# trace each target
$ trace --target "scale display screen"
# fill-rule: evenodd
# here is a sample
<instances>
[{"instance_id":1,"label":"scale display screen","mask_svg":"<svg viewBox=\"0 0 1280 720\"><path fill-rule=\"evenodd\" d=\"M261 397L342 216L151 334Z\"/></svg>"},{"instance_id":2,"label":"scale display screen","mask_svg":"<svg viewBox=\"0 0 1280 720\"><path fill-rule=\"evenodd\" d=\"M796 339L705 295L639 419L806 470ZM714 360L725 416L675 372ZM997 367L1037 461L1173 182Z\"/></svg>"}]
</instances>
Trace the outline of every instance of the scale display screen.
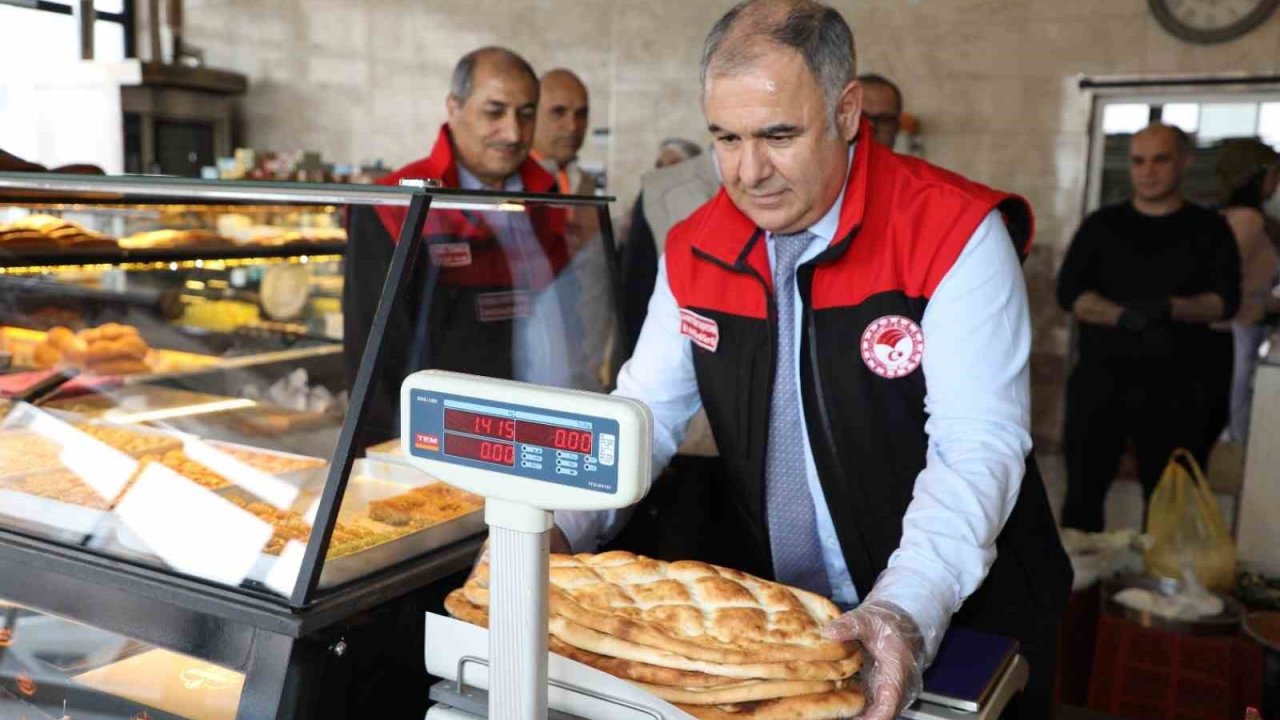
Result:
<instances>
[{"instance_id":1,"label":"scale display screen","mask_svg":"<svg viewBox=\"0 0 1280 720\"><path fill-rule=\"evenodd\" d=\"M618 424L616 420L548 409L471 398L426 390L413 390L409 429L413 439L410 452L415 456L607 493L615 493L617 486L616 450Z\"/></svg>"}]
</instances>

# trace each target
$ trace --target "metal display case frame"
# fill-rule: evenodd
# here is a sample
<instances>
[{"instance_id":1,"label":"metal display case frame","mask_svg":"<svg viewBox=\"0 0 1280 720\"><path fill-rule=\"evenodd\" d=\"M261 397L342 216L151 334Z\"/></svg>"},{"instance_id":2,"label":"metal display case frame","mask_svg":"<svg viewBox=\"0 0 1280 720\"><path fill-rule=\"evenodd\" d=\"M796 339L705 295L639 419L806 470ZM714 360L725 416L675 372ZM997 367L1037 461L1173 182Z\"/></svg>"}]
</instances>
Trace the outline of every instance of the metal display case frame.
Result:
<instances>
[{"instance_id":1,"label":"metal display case frame","mask_svg":"<svg viewBox=\"0 0 1280 720\"><path fill-rule=\"evenodd\" d=\"M482 209L528 203L598 208L615 316L620 317L619 262L606 204L613 198L443 189L428 182L402 186L309 185L250 181L214 181L145 177L98 177L0 172L0 205L21 204L18 195L32 202L70 202L94 205L164 203L322 204L399 206L408 208L354 382L297 580L288 598L222 585L130 562L0 527L0 598L42 612L74 620L245 673L237 718L319 717L315 685L325 666L352 651L344 637L351 619L469 568L482 541L475 536L323 593L316 589L353 462L361 444L373 377L388 355L387 320L408 286L421 253L423 230L430 208ZM428 272L422 282L434 283L436 273ZM14 264L24 261L17 256L0 262ZM420 653L420 638L408 639Z\"/></svg>"}]
</instances>

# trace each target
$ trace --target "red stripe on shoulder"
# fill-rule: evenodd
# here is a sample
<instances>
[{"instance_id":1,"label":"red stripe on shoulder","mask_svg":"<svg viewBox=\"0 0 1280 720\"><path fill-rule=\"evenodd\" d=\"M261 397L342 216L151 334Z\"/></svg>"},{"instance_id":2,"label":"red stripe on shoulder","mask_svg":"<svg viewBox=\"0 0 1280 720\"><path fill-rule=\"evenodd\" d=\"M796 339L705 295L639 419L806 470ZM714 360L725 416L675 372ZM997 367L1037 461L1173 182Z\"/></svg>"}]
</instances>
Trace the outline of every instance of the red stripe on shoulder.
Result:
<instances>
[{"instance_id":1,"label":"red stripe on shoulder","mask_svg":"<svg viewBox=\"0 0 1280 720\"><path fill-rule=\"evenodd\" d=\"M669 286L679 307L717 311L761 320L767 317L767 291L758 278L745 268L736 269L738 257L729 251L736 247L739 255L747 246L739 236L745 230L748 242L754 229L750 224L734 223L729 209L736 210L723 190L687 218L676 225L669 232L664 256ZM751 249L752 261L757 253L767 253L761 237ZM764 277L768 277L766 255Z\"/></svg>"},{"instance_id":2,"label":"red stripe on shoulder","mask_svg":"<svg viewBox=\"0 0 1280 720\"><path fill-rule=\"evenodd\" d=\"M915 158L896 155L886 150L872 153L862 225L843 257L818 269L814 276L813 301L815 310L855 305L876 294L898 290L909 297L930 298L986 215L1004 205L1025 210L1026 237L1018 246L1026 247L1030 234L1030 211L1023 200L992 189Z\"/></svg>"}]
</instances>

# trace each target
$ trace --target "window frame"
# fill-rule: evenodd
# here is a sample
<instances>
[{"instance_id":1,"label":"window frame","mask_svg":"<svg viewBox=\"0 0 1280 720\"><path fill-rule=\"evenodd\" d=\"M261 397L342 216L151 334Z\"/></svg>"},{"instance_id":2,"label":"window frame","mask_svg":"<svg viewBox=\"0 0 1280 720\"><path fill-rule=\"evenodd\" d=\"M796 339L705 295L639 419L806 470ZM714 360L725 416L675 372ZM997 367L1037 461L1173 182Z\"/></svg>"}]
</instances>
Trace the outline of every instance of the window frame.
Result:
<instances>
[{"instance_id":1,"label":"window frame","mask_svg":"<svg viewBox=\"0 0 1280 720\"><path fill-rule=\"evenodd\" d=\"M124 55L126 59L137 58L136 18L135 0L122 0L123 12L95 12L95 20L99 21L120 24L124 33ZM50 0L0 0L0 5L6 5L23 9L67 15L74 15L72 3L76 1L54 2Z\"/></svg>"}]
</instances>

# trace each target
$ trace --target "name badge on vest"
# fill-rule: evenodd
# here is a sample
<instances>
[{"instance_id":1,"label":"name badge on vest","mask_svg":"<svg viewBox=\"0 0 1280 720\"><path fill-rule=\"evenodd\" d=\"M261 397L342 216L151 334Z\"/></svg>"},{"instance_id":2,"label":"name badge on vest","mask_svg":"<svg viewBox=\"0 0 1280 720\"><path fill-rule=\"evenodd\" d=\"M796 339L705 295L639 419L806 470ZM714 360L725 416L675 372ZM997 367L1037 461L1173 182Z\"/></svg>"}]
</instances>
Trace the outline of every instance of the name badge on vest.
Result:
<instances>
[{"instance_id":1,"label":"name badge on vest","mask_svg":"<svg viewBox=\"0 0 1280 720\"><path fill-rule=\"evenodd\" d=\"M875 320L867 326L861 337L860 348L862 360L872 372L882 377L892 379L906 376L919 367L922 361L924 345L924 335L919 325L909 318L897 315L886 315Z\"/></svg>"},{"instance_id":2,"label":"name badge on vest","mask_svg":"<svg viewBox=\"0 0 1280 720\"><path fill-rule=\"evenodd\" d=\"M517 318L529 317L531 313L531 304L529 292L516 290L515 291L484 293L476 296L476 317L481 322L490 322L507 321Z\"/></svg>"},{"instance_id":3,"label":"name badge on vest","mask_svg":"<svg viewBox=\"0 0 1280 720\"><path fill-rule=\"evenodd\" d=\"M465 242L459 243L437 243L428 245L432 263L440 267L447 268L465 267L472 264L472 256L470 244Z\"/></svg>"},{"instance_id":4,"label":"name badge on vest","mask_svg":"<svg viewBox=\"0 0 1280 720\"><path fill-rule=\"evenodd\" d=\"M711 352L715 352L718 346L719 338L719 332L717 322L686 309L680 309L681 320L680 329L681 334L689 338L695 344Z\"/></svg>"}]
</instances>

